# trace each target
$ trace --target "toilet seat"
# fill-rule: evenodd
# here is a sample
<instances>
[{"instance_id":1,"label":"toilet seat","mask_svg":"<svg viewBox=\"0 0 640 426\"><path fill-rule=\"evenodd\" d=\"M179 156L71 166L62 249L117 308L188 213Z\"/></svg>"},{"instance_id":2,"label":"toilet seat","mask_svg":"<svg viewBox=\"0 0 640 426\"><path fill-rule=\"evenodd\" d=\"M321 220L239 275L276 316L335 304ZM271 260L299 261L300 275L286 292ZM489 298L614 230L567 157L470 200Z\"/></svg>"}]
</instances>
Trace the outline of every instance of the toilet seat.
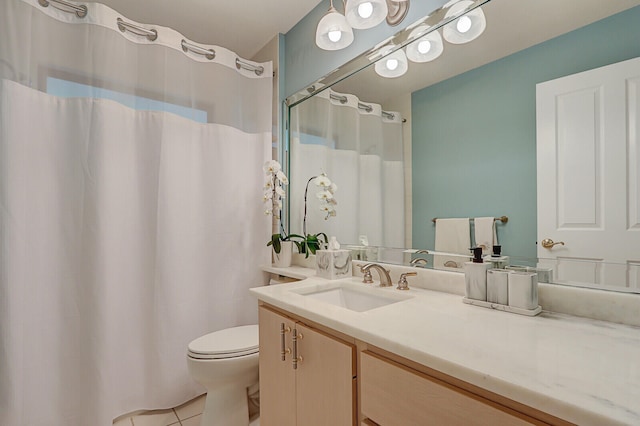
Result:
<instances>
[{"instance_id":1,"label":"toilet seat","mask_svg":"<svg viewBox=\"0 0 640 426\"><path fill-rule=\"evenodd\" d=\"M224 359L233 358L255 354L259 351L258 325L248 325L221 330L199 337L188 344L188 356L192 358L201 359Z\"/></svg>"}]
</instances>

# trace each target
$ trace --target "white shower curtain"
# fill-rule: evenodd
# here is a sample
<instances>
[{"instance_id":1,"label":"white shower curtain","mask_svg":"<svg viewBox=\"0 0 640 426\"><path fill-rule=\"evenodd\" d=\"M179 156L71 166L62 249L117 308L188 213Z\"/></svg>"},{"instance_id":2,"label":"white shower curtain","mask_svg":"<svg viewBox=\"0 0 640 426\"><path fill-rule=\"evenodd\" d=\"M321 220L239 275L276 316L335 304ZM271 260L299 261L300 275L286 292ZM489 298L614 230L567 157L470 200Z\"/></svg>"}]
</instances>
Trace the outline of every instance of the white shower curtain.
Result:
<instances>
[{"instance_id":1,"label":"white shower curtain","mask_svg":"<svg viewBox=\"0 0 640 426\"><path fill-rule=\"evenodd\" d=\"M116 12L99 4L89 3L85 19L51 6L43 9L36 0L2 0L0 10L0 423L7 426L46 425L110 425L114 417L136 410L173 407L204 391L188 375L185 356L187 342L210 331L257 322L256 305L247 288L266 283L257 265L268 262L269 218L262 213L263 163L270 155L272 65L243 62L248 69L236 69L236 56L222 47L206 46L217 51L214 60L181 49L182 36L166 28L151 26L159 33L156 41L118 30ZM258 76L252 67L263 67Z\"/></svg>"},{"instance_id":2,"label":"white shower curtain","mask_svg":"<svg viewBox=\"0 0 640 426\"><path fill-rule=\"evenodd\" d=\"M339 188L335 195L337 202L337 216L328 220L318 208L313 183L308 198L307 233L324 232L337 238L341 243L358 244L360 236L367 236L368 245L399 248L405 247L404 200L404 176L402 118L398 112L383 112L381 105L363 102L353 95L339 93L328 89L291 108L291 125L290 200L291 229L293 233L301 233L304 208L304 190L307 180L311 177L324 172Z\"/></svg>"}]
</instances>

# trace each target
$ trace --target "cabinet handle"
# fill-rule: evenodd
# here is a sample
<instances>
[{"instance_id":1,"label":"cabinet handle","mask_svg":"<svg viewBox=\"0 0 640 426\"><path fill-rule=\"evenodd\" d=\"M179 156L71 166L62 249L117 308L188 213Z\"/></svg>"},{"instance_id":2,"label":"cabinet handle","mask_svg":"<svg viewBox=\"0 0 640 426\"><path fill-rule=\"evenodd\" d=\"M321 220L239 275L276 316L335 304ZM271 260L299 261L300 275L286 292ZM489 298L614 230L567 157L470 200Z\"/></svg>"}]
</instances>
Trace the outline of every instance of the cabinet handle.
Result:
<instances>
[{"instance_id":1,"label":"cabinet handle","mask_svg":"<svg viewBox=\"0 0 640 426\"><path fill-rule=\"evenodd\" d=\"M295 330L294 328L292 337L293 345L293 350L292 365L294 370L297 370L298 365L299 361L301 363L303 360L302 356L298 356L298 339L302 339L303 337L302 333L298 333L296 328Z\"/></svg>"},{"instance_id":2,"label":"cabinet handle","mask_svg":"<svg viewBox=\"0 0 640 426\"><path fill-rule=\"evenodd\" d=\"M286 359L286 355L287 353L291 353L291 349L289 348L285 348L285 334L291 332L291 328L287 326L286 327L284 323L281 323L280 329L281 345L281 361L285 361Z\"/></svg>"}]
</instances>

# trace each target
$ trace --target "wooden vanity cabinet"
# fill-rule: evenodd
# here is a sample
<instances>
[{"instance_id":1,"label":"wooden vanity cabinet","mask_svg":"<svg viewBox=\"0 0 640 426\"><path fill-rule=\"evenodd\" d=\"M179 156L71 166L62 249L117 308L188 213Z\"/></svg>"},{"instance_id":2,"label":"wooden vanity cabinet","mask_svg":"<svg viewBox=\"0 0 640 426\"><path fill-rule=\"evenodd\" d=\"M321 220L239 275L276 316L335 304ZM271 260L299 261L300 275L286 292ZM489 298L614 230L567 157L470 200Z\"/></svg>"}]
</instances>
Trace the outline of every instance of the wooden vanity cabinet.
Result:
<instances>
[{"instance_id":1,"label":"wooden vanity cabinet","mask_svg":"<svg viewBox=\"0 0 640 426\"><path fill-rule=\"evenodd\" d=\"M261 426L340 426L344 425L377 426L415 426L498 425L502 426L541 425L570 426L566 421L460 380L338 332L263 304L259 308ZM297 337L298 368L293 368L294 343L293 338L294 332ZM282 328L284 328L284 344L285 360L282 359Z\"/></svg>"},{"instance_id":2,"label":"wooden vanity cabinet","mask_svg":"<svg viewBox=\"0 0 640 426\"><path fill-rule=\"evenodd\" d=\"M264 306L259 307L260 357L260 382L261 412L260 421L262 426L328 425L337 426L355 424L356 417L355 398L356 381L355 354L355 347L327 334L272 310ZM284 326L284 362L282 358L282 340L281 330ZM295 364L293 357L296 352L299 360ZM297 339L294 344L294 333Z\"/></svg>"}]
</instances>

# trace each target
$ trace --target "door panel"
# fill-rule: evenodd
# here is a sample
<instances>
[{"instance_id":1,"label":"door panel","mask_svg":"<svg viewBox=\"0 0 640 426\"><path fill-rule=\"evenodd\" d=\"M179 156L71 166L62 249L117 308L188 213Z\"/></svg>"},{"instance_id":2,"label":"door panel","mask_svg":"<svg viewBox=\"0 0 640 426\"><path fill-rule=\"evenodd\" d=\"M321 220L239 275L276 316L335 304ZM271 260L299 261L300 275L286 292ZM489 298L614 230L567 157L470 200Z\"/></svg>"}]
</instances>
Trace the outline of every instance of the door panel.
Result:
<instances>
[{"instance_id":1,"label":"door panel","mask_svg":"<svg viewBox=\"0 0 640 426\"><path fill-rule=\"evenodd\" d=\"M296 426L295 391L295 372L292 367L291 353L286 354L286 361L281 361L281 337L280 328L282 323L290 330L294 329L294 322L263 307L259 307L259 331L260 353L259 362L260 370L260 423L264 426ZM291 349L291 331L285 334L285 347Z\"/></svg>"},{"instance_id":2,"label":"door panel","mask_svg":"<svg viewBox=\"0 0 640 426\"><path fill-rule=\"evenodd\" d=\"M298 424L308 426L342 426L353 425L355 421L354 391L355 363L355 350L353 346L339 341L322 333L298 323L296 327L299 334L303 336L298 342L298 354L303 358L298 366L296 376L298 416Z\"/></svg>"},{"instance_id":3,"label":"door panel","mask_svg":"<svg viewBox=\"0 0 640 426\"><path fill-rule=\"evenodd\" d=\"M636 273L633 269L640 260L640 135L640 57L619 63L550 81L537 85L537 123L538 257L555 259L555 275L558 280L589 283L601 286L637 287ZM539 243L546 238L565 243L546 249Z\"/></svg>"}]
</instances>

